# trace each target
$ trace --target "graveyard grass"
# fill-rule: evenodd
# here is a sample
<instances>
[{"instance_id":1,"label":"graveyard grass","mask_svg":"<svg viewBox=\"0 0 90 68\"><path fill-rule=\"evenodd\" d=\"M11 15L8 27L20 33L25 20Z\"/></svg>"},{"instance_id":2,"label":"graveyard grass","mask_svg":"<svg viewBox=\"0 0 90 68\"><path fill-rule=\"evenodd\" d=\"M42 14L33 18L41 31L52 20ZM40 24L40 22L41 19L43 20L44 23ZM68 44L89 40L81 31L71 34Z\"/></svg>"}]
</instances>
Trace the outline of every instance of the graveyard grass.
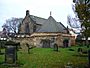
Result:
<instances>
[{"instance_id":1,"label":"graveyard grass","mask_svg":"<svg viewBox=\"0 0 90 68\"><path fill-rule=\"evenodd\" d=\"M76 68L76 67L83 68L85 67L83 66L87 66L88 62L88 59L87 54L84 54L80 55L77 51L77 50L79 46L74 46L70 48L59 48L59 51L57 52L52 50L54 49L50 48L34 48L30 50L30 54L28 54L27 50L22 50L18 51L17 55L18 53L18 59L17 63L21 65L20 66L19 68L64 68L67 64L68 63L72 64L72 66ZM0 64L3 60L4 62L4 56L0 55ZM84 46L83 48L82 46L83 50L84 50L88 49ZM70 51L69 49L73 49L75 51Z\"/></svg>"}]
</instances>

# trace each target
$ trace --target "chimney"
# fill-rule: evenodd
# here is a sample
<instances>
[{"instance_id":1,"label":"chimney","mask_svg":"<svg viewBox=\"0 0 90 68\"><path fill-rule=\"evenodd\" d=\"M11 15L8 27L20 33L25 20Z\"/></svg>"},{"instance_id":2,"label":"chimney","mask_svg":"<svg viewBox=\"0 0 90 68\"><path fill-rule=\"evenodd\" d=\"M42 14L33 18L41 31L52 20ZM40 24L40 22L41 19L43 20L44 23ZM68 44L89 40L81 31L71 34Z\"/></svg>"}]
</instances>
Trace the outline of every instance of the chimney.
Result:
<instances>
[{"instance_id":1,"label":"chimney","mask_svg":"<svg viewBox=\"0 0 90 68\"><path fill-rule=\"evenodd\" d=\"M26 16L29 15L29 10L26 10Z\"/></svg>"}]
</instances>

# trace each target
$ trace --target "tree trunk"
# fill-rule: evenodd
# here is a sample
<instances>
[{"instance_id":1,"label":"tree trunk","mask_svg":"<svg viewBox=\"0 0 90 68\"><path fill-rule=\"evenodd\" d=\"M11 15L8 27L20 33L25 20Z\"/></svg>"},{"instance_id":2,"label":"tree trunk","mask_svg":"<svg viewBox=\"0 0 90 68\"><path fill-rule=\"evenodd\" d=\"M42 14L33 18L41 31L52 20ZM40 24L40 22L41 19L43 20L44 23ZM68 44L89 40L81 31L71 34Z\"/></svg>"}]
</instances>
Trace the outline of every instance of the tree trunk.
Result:
<instances>
[{"instance_id":1,"label":"tree trunk","mask_svg":"<svg viewBox=\"0 0 90 68\"><path fill-rule=\"evenodd\" d=\"M0 41L0 54L1 52L1 39Z\"/></svg>"},{"instance_id":2,"label":"tree trunk","mask_svg":"<svg viewBox=\"0 0 90 68\"><path fill-rule=\"evenodd\" d=\"M88 46L88 37L87 36L85 41L86 43L87 48Z\"/></svg>"}]
</instances>

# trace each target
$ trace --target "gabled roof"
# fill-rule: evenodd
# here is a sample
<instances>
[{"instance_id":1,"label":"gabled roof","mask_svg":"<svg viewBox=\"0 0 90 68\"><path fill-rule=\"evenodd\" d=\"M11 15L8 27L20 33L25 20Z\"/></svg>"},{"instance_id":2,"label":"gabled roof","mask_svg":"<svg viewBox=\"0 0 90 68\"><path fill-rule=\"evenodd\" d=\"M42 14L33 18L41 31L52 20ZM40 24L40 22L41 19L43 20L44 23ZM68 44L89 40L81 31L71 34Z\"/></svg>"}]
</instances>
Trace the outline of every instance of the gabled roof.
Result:
<instances>
[{"instance_id":1,"label":"gabled roof","mask_svg":"<svg viewBox=\"0 0 90 68\"><path fill-rule=\"evenodd\" d=\"M41 29L37 32L63 32L63 31L65 28L59 23L57 23L55 19L51 16L50 16L44 24L43 22Z\"/></svg>"},{"instance_id":2,"label":"gabled roof","mask_svg":"<svg viewBox=\"0 0 90 68\"><path fill-rule=\"evenodd\" d=\"M41 26L37 28L36 32L56 32L67 33L67 28L60 22L56 22L56 20L50 15L48 19L43 18L32 15L29 15L29 11L28 10L28 14L26 10L26 15L24 19L23 18L22 23L20 23L19 27L20 27L26 17L29 17L31 22L31 23L36 24Z\"/></svg>"},{"instance_id":3,"label":"gabled roof","mask_svg":"<svg viewBox=\"0 0 90 68\"><path fill-rule=\"evenodd\" d=\"M43 24L47 19L39 17L32 15L29 16L38 24Z\"/></svg>"},{"instance_id":4,"label":"gabled roof","mask_svg":"<svg viewBox=\"0 0 90 68\"><path fill-rule=\"evenodd\" d=\"M60 30L60 32L65 33L67 33L68 30L69 29L65 27L61 22L57 22L58 24L58 26Z\"/></svg>"},{"instance_id":5,"label":"gabled roof","mask_svg":"<svg viewBox=\"0 0 90 68\"><path fill-rule=\"evenodd\" d=\"M22 21L19 26L21 26L21 25L26 18L27 17L29 17L30 22L34 24L36 24L36 21L33 20L30 15L29 15L25 16L25 17Z\"/></svg>"},{"instance_id":6,"label":"gabled roof","mask_svg":"<svg viewBox=\"0 0 90 68\"><path fill-rule=\"evenodd\" d=\"M29 17L31 22L35 24L37 24L36 21L34 21L31 17L30 15Z\"/></svg>"}]
</instances>

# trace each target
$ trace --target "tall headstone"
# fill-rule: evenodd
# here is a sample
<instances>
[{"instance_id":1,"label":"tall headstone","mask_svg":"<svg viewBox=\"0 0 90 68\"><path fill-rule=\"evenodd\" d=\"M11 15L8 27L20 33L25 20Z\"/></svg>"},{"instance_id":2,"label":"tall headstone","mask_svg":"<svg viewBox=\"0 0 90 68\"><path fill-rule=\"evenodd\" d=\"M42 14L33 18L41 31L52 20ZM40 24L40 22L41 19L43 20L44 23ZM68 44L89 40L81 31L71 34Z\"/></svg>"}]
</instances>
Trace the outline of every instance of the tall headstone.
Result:
<instances>
[{"instance_id":1,"label":"tall headstone","mask_svg":"<svg viewBox=\"0 0 90 68\"><path fill-rule=\"evenodd\" d=\"M16 47L11 45L7 45L9 46L6 46L5 53L5 62L8 64L12 64L16 62Z\"/></svg>"},{"instance_id":2,"label":"tall headstone","mask_svg":"<svg viewBox=\"0 0 90 68\"><path fill-rule=\"evenodd\" d=\"M5 63L8 64L16 64L17 56L17 43L10 41L6 43L5 50Z\"/></svg>"},{"instance_id":3,"label":"tall headstone","mask_svg":"<svg viewBox=\"0 0 90 68\"><path fill-rule=\"evenodd\" d=\"M58 46L55 42L54 47L54 51L58 51Z\"/></svg>"}]
</instances>

